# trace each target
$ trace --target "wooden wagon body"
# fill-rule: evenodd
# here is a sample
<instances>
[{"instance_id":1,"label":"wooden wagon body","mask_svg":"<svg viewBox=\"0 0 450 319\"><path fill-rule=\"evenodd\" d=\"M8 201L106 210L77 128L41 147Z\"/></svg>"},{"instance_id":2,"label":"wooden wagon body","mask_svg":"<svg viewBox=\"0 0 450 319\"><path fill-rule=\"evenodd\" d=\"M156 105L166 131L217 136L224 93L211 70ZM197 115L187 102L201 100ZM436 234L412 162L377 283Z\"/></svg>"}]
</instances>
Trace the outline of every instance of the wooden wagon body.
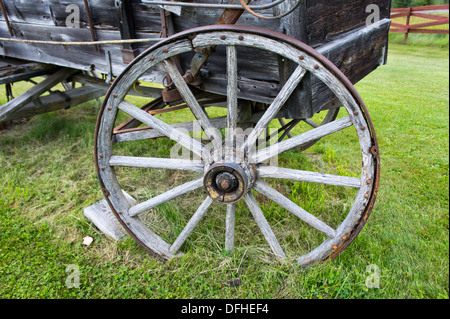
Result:
<instances>
[{"instance_id":1,"label":"wooden wagon body","mask_svg":"<svg viewBox=\"0 0 450 319\"><path fill-rule=\"evenodd\" d=\"M94 157L98 178L107 204L94 206L91 220L100 228L110 223L111 214L129 234L150 252L163 259L179 256L183 244L214 201L226 206L225 249L233 250L237 201L244 201L275 256L285 260L284 244L279 242L253 194L257 192L293 214L313 230L301 230L315 238L305 244L298 262L305 265L335 257L353 241L365 224L375 202L380 177L378 144L368 110L353 85L386 62L391 0L223 0L188 0L184 1L160 0L66 0L0 0L0 84L5 84L8 102L0 107L0 122L74 106L105 95L97 120ZM134 169L189 171L202 176L146 200L136 201L124 191L118 173L122 167ZM352 135L335 138L335 142L358 141L339 169L341 174L327 174L320 171L308 171L283 167L298 159L296 151L304 151L326 136L337 134L350 126ZM203 187L208 195L170 245L168 236L158 234L165 227L152 228L163 219L154 215L158 206ZM339 194L337 201L329 200L329 214L317 215L300 207L297 197L289 199L290 191L268 183L278 179L352 189ZM141 140L167 138L188 151L188 158L143 157ZM22 80L32 81L35 86L13 99L10 83ZM167 119L163 113L190 110L188 123L178 116ZM294 152L290 159L272 166L271 159L287 152ZM126 97L136 95L149 100L142 106L133 105ZM138 146L117 150L114 146L136 142ZM290 232L301 225L277 232L291 239ZM143 184L149 186L145 174L134 174ZM282 227L293 220L276 221L276 227ZM64 86L64 91L52 89L58 82ZM202 133L200 140L190 135L194 132ZM126 151L140 151L132 156L122 154ZM216 114L217 109L225 110L226 116ZM296 127L303 122L309 130ZM33 77L45 77L38 84Z\"/></svg>"},{"instance_id":2,"label":"wooden wagon body","mask_svg":"<svg viewBox=\"0 0 450 319\"><path fill-rule=\"evenodd\" d=\"M386 61L387 39L389 24L390 0L338 0L300 1L298 7L287 16L277 19L262 19L246 11L234 22L232 14L224 14L225 9L212 7L219 4L217 0L189 0L182 3L187 6L166 5L163 10L162 5L152 4L151 0L116 1L112 0L68 1L41 0L15 1L2 0L3 14L0 18L0 37L16 39L23 42L1 41L0 48L1 56L86 71L93 71L114 77L121 73L131 60L161 38L176 33L201 26L213 25L217 23L233 23L277 31L299 40L318 50L332 62L354 83L360 80ZM280 69L281 62L274 57L249 55L242 59L239 66L239 77L240 97L266 103L272 100L279 89L280 78L287 76ZM308 118L332 103L327 87L313 81L304 85L303 92L296 93L298 100L283 108L283 115L289 118ZM221 94L225 93L226 76L223 71L224 52L218 52L210 56L205 70L208 76L199 87L203 90ZM257 12L267 16L285 12L299 3L295 0L286 0L277 6ZM127 39L149 39L149 42L115 43L92 45L59 45L55 43L129 40ZM161 83L165 73L154 72L142 76L143 80ZM270 5L271 1L257 0L250 3L257 8ZM184 70L189 70L190 59L181 62ZM53 44L40 44L32 41L46 41ZM92 85L100 82L84 78ZM233 4L239 7L239 1L235 0ZM156 96L160 92L147 92ZM205 6L196 7L188 6L197 4ZM375 4L378 12L372 9Z\"/></svg>"}]
</instances>

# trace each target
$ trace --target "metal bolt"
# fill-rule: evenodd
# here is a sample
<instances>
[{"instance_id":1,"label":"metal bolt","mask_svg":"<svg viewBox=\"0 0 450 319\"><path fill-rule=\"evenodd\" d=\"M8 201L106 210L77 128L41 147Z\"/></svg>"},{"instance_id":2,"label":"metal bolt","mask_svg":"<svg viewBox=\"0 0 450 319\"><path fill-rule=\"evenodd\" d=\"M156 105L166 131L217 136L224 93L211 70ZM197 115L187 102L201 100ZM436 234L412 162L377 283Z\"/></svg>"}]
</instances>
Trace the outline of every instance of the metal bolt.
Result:
<instances>
[{"instance_id":1,"label":"metal bolt","mask_svg":"<svg viewBox=\"0 0 450 319\"><path fill-rule=\"evenodd\" d=\"M99 157L102 158L105 156L103 154L99 154Z\"/></svg>"},{"instance_id":2,"label":"metal bolt","mask_svg":"<svg viewBox=\"0 0 450 319\"><path fill-rule=\"evenodd\" d=\"M220 185L221 185L222 188L226 190L227 189L230 187L230 183L227 181L222 181Z\"/></svg>"},{"instance_id":3,"label":"metal bolt","mask_svg":"<svg viewBox=\"0 0 450 319\"><path fill-rule=\"evenodd\" d=\"M111 107L107 107L107 110L110 111L113 109Z\"/></svg>"},{"instance_id":4,"label":"metal bolt","mask_svg":"<svg viewBox=\"0 0 450 319\"><path fill-rule=\"evenodd\" d=\"M242 41L244 38L241 34L238 38L238 39Z\"/></svg>"},{"instance_id":5,"label":"metal bolt","mask_svg":"<svg viewBox=\"0 0 450 319\"><path fill-rule=\"evenodd\" d=\"M319 69L319 65L317 63L315 66L314 64L314 69L317 69L315 70Z\"/></svg>"},{"instance_id":6,"label":"metal bolt","mask_svg":"<svg viewBox=\"0 0 450 319\"><path fill-rule=\"evenodd\" d=\"M371 184L371 180L369 178L366 182L367 184Z\"/></svg>"},{"instance_id":7,"label":"metal bolt","mask_svg":"<svg viewBox=\"0 0 450 319\"><path fill-rule=\"evenodd\" d=\"M226 38L225 34L224 36L223 34L220 38L221 40L225 40Z\"/></svg>"},{"instance_id":8,"label":"metal bolt","mask_svg":"<svg viewBox=\"0 0 450 319\"><path fill-rule=\"evenodd\" d=\"M118 96L118 95L114 93L113 96L115 98L119 97Z\"/></svg>"},{"instance_id":9,"label":"metal bolt","mask_svg":"<svg viewBox=\"0 0 450 319\"><path fill-rule=\"evenodd\" d=\"M369 198L369 193L367 193L363 196L366 198Z\"/></svg>"},{"instance_id":10,"label":"metal bolt","mask_svg":"<svg viewBox=\"0 0 450 319\"><path fill-rule=\"evenodd\" d=\"M346 240L348 236L347 235L343 235L342 239L345 240Z\"/></svg>"},{"instance_id":11,"label":"metal bolt","mask_svg":"<svg viewBox=\"0 0 450 319\"><path fill-rule=\"evenodd\" d=\"M363 126L361 126L360 129L364 131L366 128Z\"/></svg>"},{"instance_id":12,"label":"metal bolt","mask_svg":"<svg viewBox=\"0 0 450 319\"><path fill-rule=\"evenodd\" d=\"M149 59L151 60L149 61L151 61L155 60L154 59L153 55L152 57L151 55Z\"/></svg>"},{"instance_id":13,"label":"metal bolt","mask_svg":"<svg viewBox=\"0 0 450 319\"><path fill-rule=\"evenodd\" d=\"M122 211L119 211L118 214L121 214L119 215L123 214Z\"/></svg>"},{"instance_id":14,"label":"metal bolt","mask_svg":"<svg viewBox=\"0 0 450 319\"><path fill-rule=\"evenodd\" d=\"M191 73L192 72L187 71L185 75L183 75L183 79L184 79L186 83L190 83L194 82L195 78L194 77Z\"/></svg>"},{"instance_id":15,"label":"metal bolt","mask_svg":"<svg viewBox=\"0 0 450 319\"><path fill-rule=\"evenodd\" d=\"M167 53L168 51L167 47L166 49L165 47L163 50L164 53Z\"/></svg>"},{"instance_id":16,"label":"metal bolt","mask_svg":"<svg viewBox=\"0 0 450 319\"><path fill-rule=\"evenodd\" d=\"M105 170L105 167L101 167L101 170Z\"/></svg>"},{"instance_id":17,"label":"metal bolt","mask_svg":"<svg viewBox=\"0 0 450 319\"><path fill-rule=\"evenodd\" d=\"M338 248L335 244L332 248L335 250Z\"/></svg>"},{"instance_id":18,"label":"metal bolt","mask_svg":"<svg viewBox=\"0 0 450 319\"><path fill-rule=\"evenodd\" d=\"M127 225L130 225L130 222L126 222Z\"/></svg>"},{"instance_id":19,"label":"metal bolt","mask_svg":"<svg viewBox=\"0 0 450 319\"><path fill-rule=\"evenodd\" d=\"M354 111L354 115L357 116L359 115L359 112L358 111Z\"/></svg>"},{"instance_id":20,"label":"metal bolt","mask_svg":"<svg viewBox=\"0 0 450 319\"><path fill-rule=\"evenodd\" d=\"M304 60L305 57L302 55L300 56L299 57L300 60Z\"/></svg>"}]
</instances>

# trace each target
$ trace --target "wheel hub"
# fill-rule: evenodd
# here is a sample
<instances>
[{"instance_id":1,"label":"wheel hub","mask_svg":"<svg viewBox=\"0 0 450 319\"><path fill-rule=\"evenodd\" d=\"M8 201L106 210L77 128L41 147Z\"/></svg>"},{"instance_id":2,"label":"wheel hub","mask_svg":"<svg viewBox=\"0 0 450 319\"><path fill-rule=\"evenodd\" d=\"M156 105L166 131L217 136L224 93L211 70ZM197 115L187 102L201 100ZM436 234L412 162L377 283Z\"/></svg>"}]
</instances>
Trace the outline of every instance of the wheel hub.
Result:
<instances>
[{"instance_id":1,"label":"wheel hub","mask_svg":"<svg viewBox=\"0 0 450 319\"><path fill-rule=\"evenodd\" d=\"M245 194L249 188L249 177L245 169L234 163L216 163L209 168L204 177L204 187L209 196L213 199L224 204L230 204L239 201Z\"/></svg>"}]
</instances>

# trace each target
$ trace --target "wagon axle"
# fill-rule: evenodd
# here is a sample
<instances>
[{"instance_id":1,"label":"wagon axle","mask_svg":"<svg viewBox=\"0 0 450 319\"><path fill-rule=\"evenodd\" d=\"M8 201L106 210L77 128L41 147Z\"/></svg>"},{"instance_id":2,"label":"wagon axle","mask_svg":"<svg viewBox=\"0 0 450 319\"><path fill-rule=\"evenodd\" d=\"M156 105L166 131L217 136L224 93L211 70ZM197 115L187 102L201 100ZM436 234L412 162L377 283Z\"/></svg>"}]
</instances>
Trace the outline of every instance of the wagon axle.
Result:
<instances>
[{"instance_id":1,"label":"wagon axle","mask_svg":"<svg viewBox=\"0 0 450 319\"><path fill-rule=\"evenodd\" d=\"M203 184L206 191L210 197L218 202L225 204L231 204L240 200L246 194L249 189L249 175L251 179L254 174L247 172L242 166L235 163L216 163L208 169L204 177Z\"/></svg>"}]
</instances>

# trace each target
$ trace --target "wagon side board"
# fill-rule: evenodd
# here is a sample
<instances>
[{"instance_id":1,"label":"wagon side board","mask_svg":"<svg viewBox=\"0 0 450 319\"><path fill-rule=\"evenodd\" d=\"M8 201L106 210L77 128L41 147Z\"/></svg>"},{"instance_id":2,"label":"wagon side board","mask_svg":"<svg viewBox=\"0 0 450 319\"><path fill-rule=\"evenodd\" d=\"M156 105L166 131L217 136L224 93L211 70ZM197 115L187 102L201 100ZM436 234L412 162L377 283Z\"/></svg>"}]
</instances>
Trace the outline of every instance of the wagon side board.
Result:
<instances>
[{"instance_id":1,"label":"wagon side board","mask_svg":"<svg viewBox=\"0 0 450 319\"><path fill-rule=\"evenodd\" d=\"M377 68L387 63L388 36L390 25L390 19L385 19L366 27L360 28L342 35L333 41L316 49L336 65L349 79L354 84L358 82ZM317 80L313 80L312 88L313 96L313 110L315 114L322 109L332 107L334 102L332 93L324 84Z\"/></svg>"},{"instance_id":2,"label":"wagon side board","mask_svg":"<svg viewBox=\"0 0 450 319\"><path fill-rule=\"evenodd\" d=\"M0 43L0 55L81 70L97 72L117 76L124 70L131 58L157 42L161 34L160 6L147 5L138 0L130 0L124 12L124 7L116 6L117 1L111 0L68 1L46 0L4 1L9 23L5 22L5 17L0 16L0 37L9 38L12 31L14 39L74 42L81 42L118 40L134 37L153 41L134 45L118 44L105 44L94 46L36 44L5 41ZM284 33L307 44L324 53L354 84L385 62L389 24L390 0L302 0L299 8L290 15L276 20L260 19L246 12L239 19L236 24L259 27ZM244 51L238 52L239 66L239 97L263 103L270 103L292 71L290 63L272 57L252 55ZM330 96L328 90L307 76L279 115L288 118L307 118L327 106ZM180 17L172 13L174 32L179 32L195 27L215 24L223 11L183 7ZM214 93L226 95L225 52L218 50L209 58L206 66L209 76L199 88ZM75 5L79 11L79 25L68 28L69 5ZM161 83L165 73L160 69L144 75L141 80ZM368 26L367 21L371 13L367 8L374 5L378 7L380 22ZM287 0L284 4L275 9L275 13L285 12L296 0ZM217 4L217 0L188 0L184 2L204 2ZM252 4L268 3L268 0L252 0ZM273 14L273 8L260 12L267 15ZM106 57L108 52L111 57L111 68Z\"/></svg>"}]
</instances>

